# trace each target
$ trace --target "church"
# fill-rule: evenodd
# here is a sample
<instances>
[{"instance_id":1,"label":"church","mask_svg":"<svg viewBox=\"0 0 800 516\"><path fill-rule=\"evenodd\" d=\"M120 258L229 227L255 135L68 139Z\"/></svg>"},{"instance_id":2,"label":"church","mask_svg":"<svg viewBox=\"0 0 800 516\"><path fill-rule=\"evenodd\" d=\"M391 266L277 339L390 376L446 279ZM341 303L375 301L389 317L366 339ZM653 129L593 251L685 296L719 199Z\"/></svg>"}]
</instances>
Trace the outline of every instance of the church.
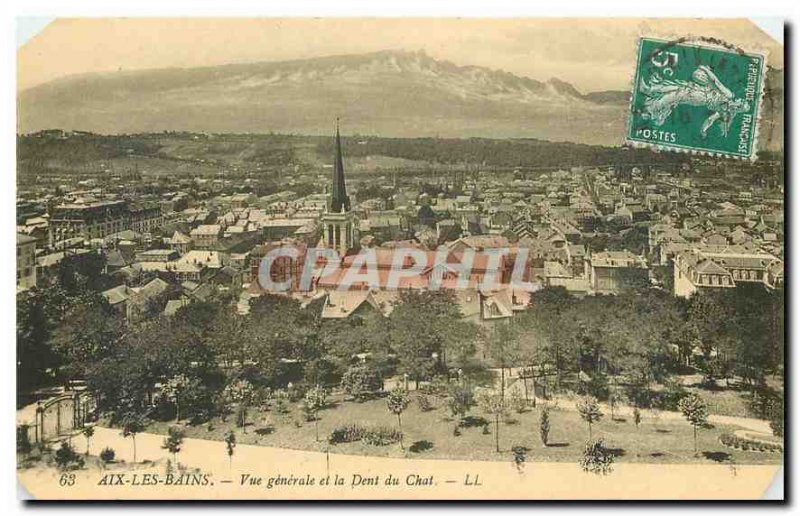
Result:
<instances>
[{"instance_id":1,"label":"church","mask_svg":"<svg viewBox=\"0 0 800 516\"><path fill-rule=\"evenodd\" d=\"M337 117L335 140L335 152L331 194L325 211L321 217L322 235L319 247L324 247L334 249L339 253L340 257L344 257L348 252L356 247L358 221L351 209L351 203L347 194L344 170L341 141L338 118Z\"/></svg>"}]
</instances>

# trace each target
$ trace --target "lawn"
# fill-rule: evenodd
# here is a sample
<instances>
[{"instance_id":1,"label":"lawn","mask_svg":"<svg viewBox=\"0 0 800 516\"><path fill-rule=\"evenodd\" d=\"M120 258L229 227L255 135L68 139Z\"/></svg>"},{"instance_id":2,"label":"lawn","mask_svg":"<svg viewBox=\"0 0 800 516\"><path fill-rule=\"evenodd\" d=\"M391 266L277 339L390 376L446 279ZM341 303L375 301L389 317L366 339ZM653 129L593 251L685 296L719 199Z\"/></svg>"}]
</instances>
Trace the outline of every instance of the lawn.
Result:
<instances>
[{"instance_id":1,"label":"lawn","mask_svg":"<svg viewBox=\"0 0 800 516\"><path fill-rule=\"evenodd\" d=\"M453 436L455 422L439 399L433 410L423 412L413 402L402 415L406 452L397 444L382 446L367 445L361 442L327 445L327 437L335 427L351 423L397 427L397 418L388 412L385 400L380 398L362 402L346 401L340 396L332 396L330 407L320 412L318 421L320 441L315 441L315 423L303 421L300 405L291 405L290 414L278 414L273 411L261 412L251 408L246 429L236 428L232 415L225 421L215 418L207 424L184 426L187 437L222 441L226 432L234 429L238 443L317 451L324 451L329 448L331 453L396 457L477 460L508 460L513 446L526 447L529 461L556 461L577 462L588 434L587 426L575 411L559 408L551 410L550 446L544 447L539 438L539 416L541 408L532 408L520 414L513 411L506 420L500 422L500 454L495 451L494 419L475 406L466 419L473 424L460 427L460 436ZM732 433L739 427L723 425L697 431L699 456L694 455L692 429L686 421L655 417L648 411L643 411L643 421L637 430L631 419L611 421L609 414L593 426L593 436L604 438L607 446L616 451L619 461L657 463L699 463L724 460L740 464L779 464L782 459L781 454L743 451L727 448L719 442L719 436L726 432ZM166 434L172 422L154 422L146 431ZM489 434L485 434L480 418L490 421Z\"/></svg>"}]
</instances>

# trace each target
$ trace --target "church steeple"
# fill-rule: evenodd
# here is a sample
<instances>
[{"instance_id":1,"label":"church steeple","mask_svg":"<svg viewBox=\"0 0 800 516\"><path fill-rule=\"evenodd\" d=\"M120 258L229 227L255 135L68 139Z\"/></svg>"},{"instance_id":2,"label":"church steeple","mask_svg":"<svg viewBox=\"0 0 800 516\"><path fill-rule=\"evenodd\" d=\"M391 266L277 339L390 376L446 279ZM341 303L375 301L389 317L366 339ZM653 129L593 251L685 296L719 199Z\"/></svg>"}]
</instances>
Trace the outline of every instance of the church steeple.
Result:
<instances>
[{"instance_id":1,"label":"church steeple","mask_svg":"<svg viewBox=\"0 0 800 516\"><path fill-rule=\"evenodd\" d=\"M351 203L346 191L339 125L339 121L337 117L335 140L335 154L330 203L327 210L320 216L323 229L322 242L326 247L336 249L341 256L346 255L348 251L355 247L358 236L358 220L355 213L351 211Z\"/></svg>"},{"instance_id":2,"label":"church steeple","mask_svg":"<svg viewBox=\"0 0 800 516\"><path fill-rule=\"evenodd\" d=\"M332 189L330 205L330 211L334 213L338 213L350 211L350 201L347 195L344 174L344 170L341 146L341 142L339 128L339 120L337 117L336 124L335 147L335 159L332 182Z\"/></svg>"}]
</instances>

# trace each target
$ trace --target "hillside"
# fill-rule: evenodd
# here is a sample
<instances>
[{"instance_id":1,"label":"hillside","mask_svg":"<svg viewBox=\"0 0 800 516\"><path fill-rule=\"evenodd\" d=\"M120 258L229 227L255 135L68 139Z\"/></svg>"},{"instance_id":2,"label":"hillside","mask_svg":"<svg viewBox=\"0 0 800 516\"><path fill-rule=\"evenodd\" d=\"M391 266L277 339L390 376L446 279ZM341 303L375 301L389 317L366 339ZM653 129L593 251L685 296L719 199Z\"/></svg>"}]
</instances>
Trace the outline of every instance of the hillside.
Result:
<instances>
[{"instance_id":1,"label":"hillside","mask_svg":"<svg viewBox=\"0 0 800 516\"><path fill-rule=\"evenodd\" d=\"M19 97L19 131L23 133L55 128L111 134L160 131L231 132L329 134L335 117L340 116L350 132L396 137L421 136L463 137L478 136L496 138L521 137L598 144L618 144L621 140L627 101L627 94L582 95L571 84L555 79L543 82L487 68L455 65L420 53L385 52L272 63L241 64L201 68L152 70L75 76L45 84L22 92Z\"/></svg>"}]
</instances>

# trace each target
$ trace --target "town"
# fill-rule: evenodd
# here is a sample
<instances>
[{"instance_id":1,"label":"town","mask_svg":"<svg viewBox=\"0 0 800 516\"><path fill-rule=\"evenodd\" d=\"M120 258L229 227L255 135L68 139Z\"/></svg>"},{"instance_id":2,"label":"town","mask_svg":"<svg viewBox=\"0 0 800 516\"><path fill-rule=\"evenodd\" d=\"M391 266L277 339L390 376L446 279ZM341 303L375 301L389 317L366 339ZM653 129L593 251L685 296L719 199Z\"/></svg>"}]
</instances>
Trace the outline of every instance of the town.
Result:
<instances>
[{"instance_id":1,"label":"town","mask_svg":"<svg viewBox=\"0 0 800 516\"><path fill-rule=\"evenodd\" d=\"M18 405L36 412L25 431L33 441L74 429L48 416L51 405L29 405L56 388L83 424L96 421L128 430L172 434L169 421L183 422L182 434L226 442L231 455L233 441L317 449L325 417L340 425L322 430L355 454L398 441L403 454L489 459L514 444L502 436L538 426L545 446L550 432L575 433L577 414L557 408L563 396L585 396L611 411L610 425L638 428L642 409L676 411L685 397L698 395L712 415L767 419L782 436L784 211L782 155L765 152L757 162L526 140L391 139L350 135L337 121L330 137L166 133L110 137L78 132L48 131L19 136L20 170L17 205ZM703 460L768 461L772 458L719 443L737 439L767 446L721 424L722 437L699 435L707 457L697 456L698 435L673 449L653 437L650 450L621 460ZM427 411L451 412L443 435L462 444L446 444L425 435ZM396 390L417 393L419 422L400 421L408 393L392 401ZM546 460L576 460L581 450L565 445L547 447ZM375 282L351 281L367 254L374 264ZM323 275L321 262L305 263L311 249L324 250L336 273ZM603 413L588 407L589 436ZM507 423L515 405L519 418L537 418L520 426ZM330 409L329 396L360 402ZM475 426L495 435L481 447ZM388 391L390 411L372 410ZM339 412L352 405L354 414L322 417L323 412ZM467 415L478 404L490 418ZM462 283L462 261L474 255ZM357 426L375 416L383 426Z\"/></svg>"}]
</instances>

